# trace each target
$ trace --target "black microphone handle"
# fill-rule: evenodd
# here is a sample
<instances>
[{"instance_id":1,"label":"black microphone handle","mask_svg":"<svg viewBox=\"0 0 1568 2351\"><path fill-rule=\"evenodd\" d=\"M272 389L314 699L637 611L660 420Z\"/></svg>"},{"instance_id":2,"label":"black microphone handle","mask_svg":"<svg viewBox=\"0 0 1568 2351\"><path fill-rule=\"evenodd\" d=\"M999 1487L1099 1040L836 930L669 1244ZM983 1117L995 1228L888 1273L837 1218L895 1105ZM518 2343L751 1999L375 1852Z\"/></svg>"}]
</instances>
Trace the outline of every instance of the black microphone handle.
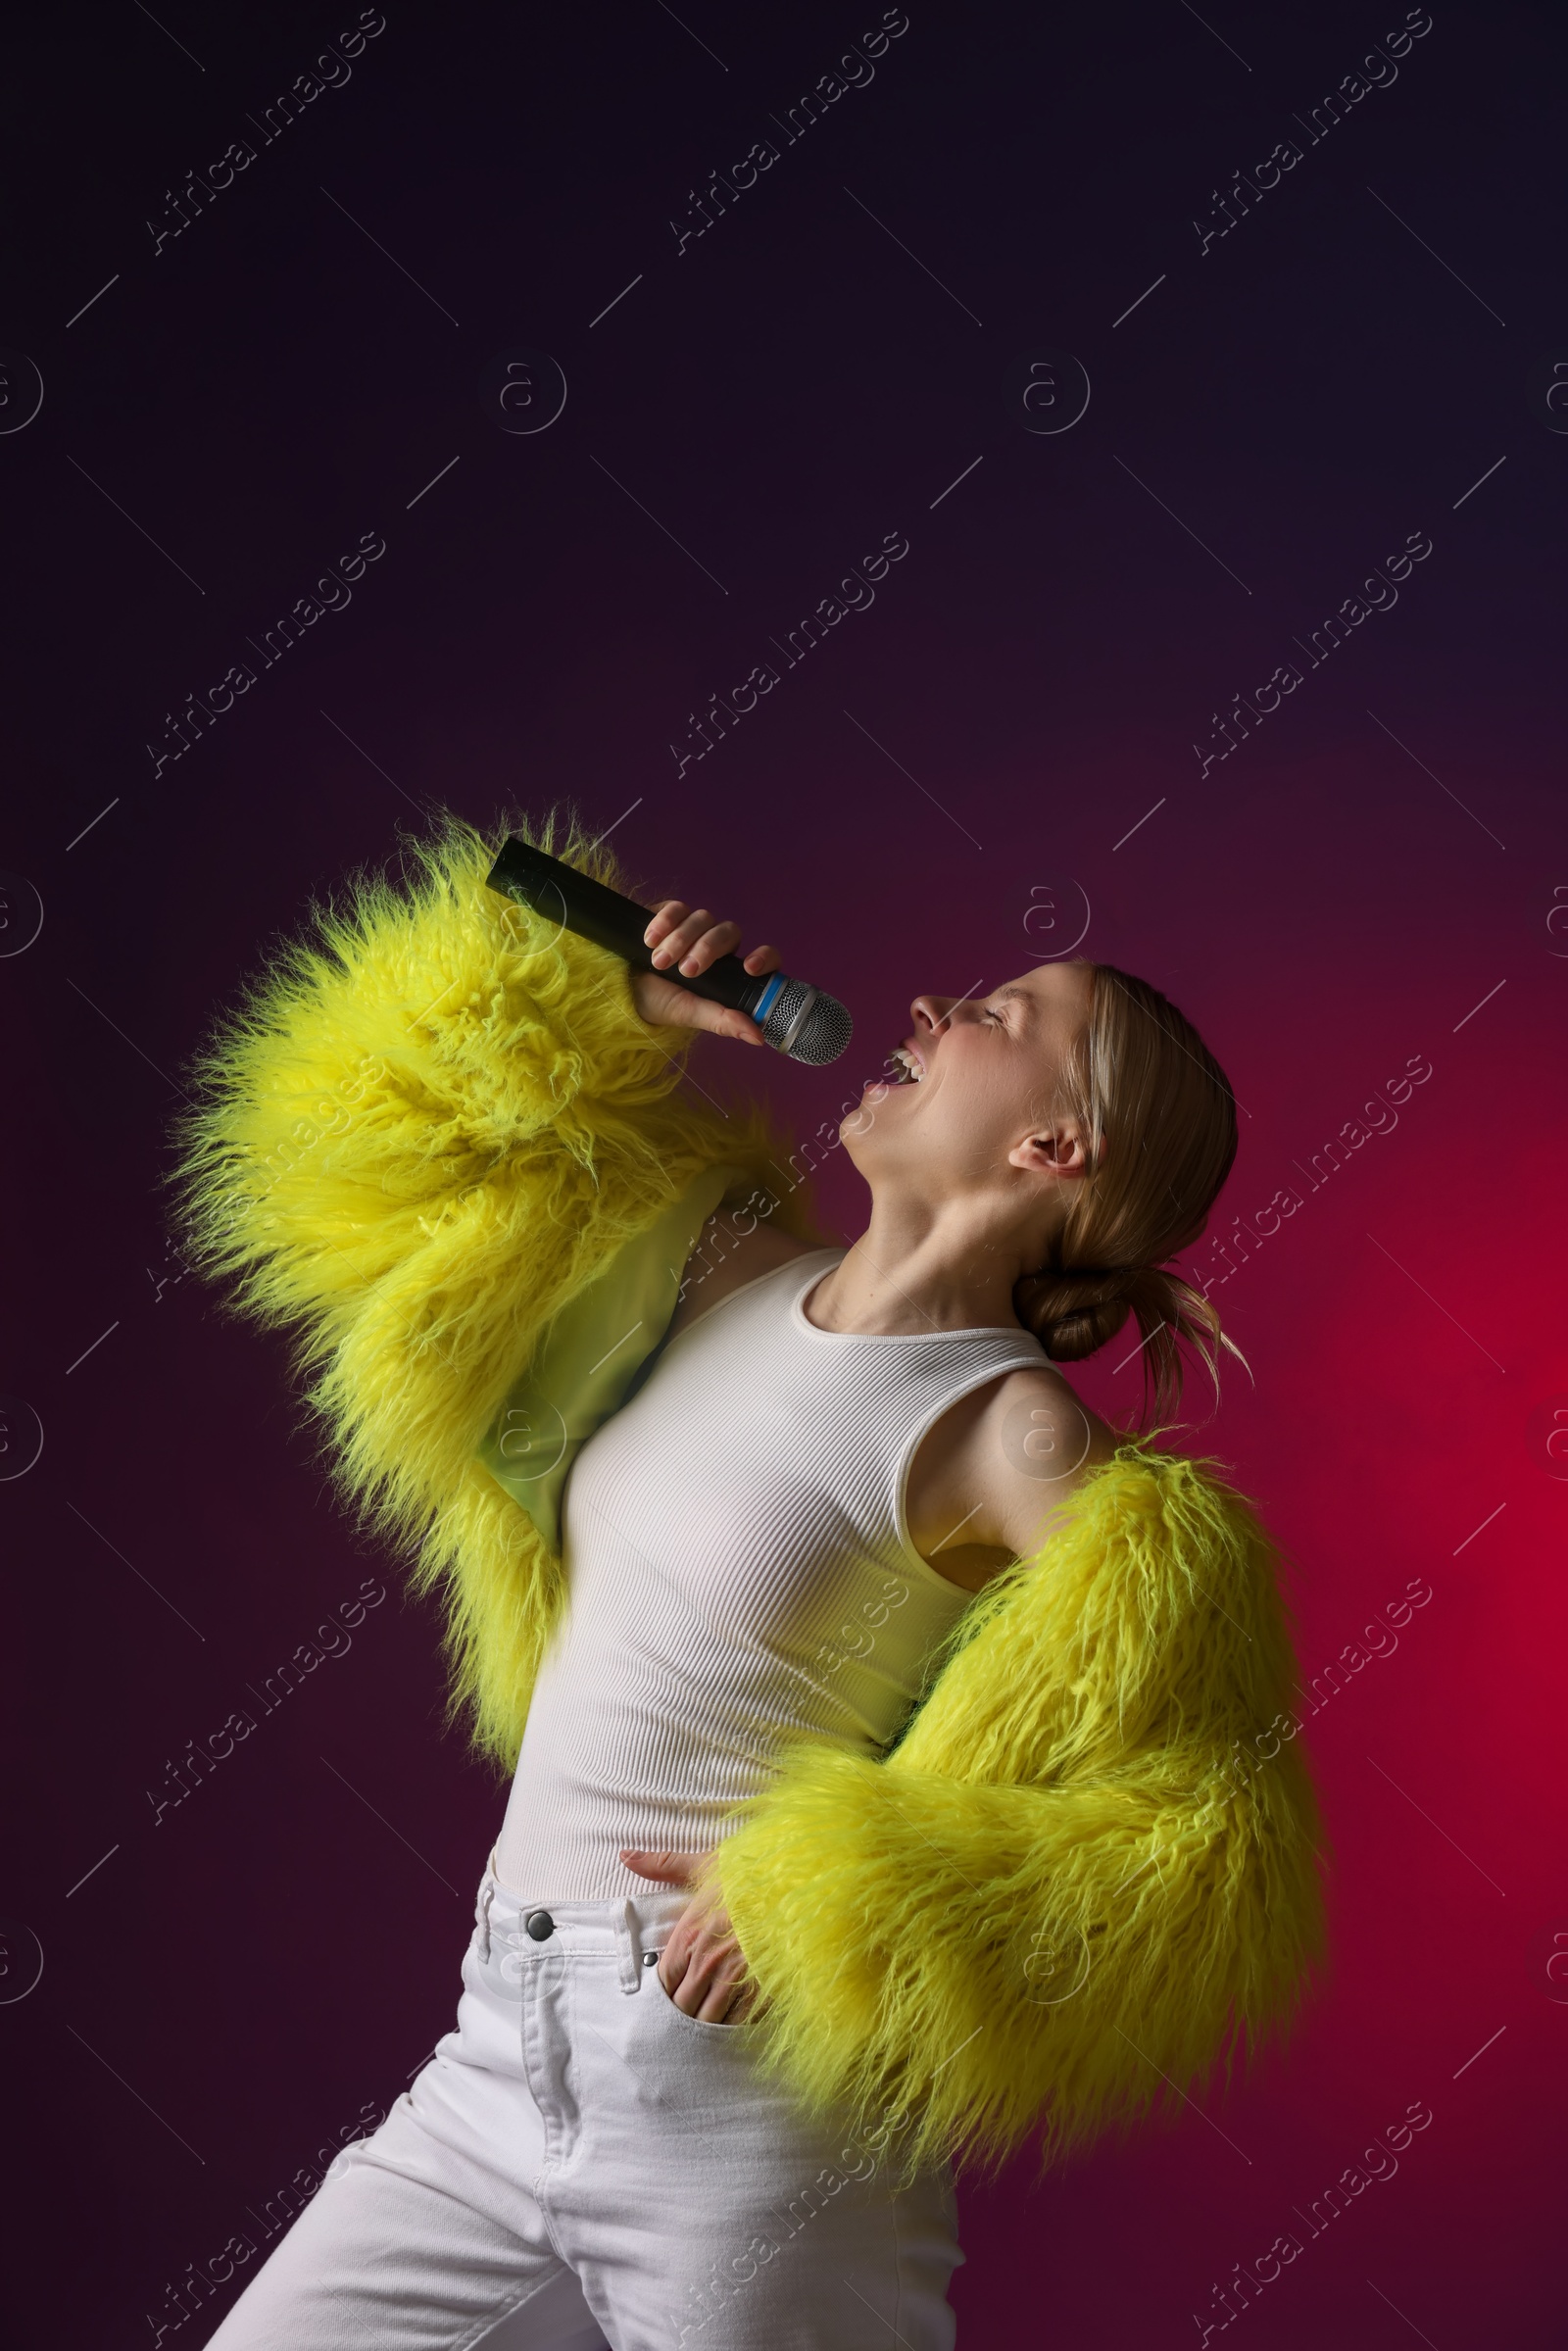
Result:
<instances>
[{"instance_id":1,"label":"black microphone handle","mask_svg":"<svg viewBox=\"0 0 1568 2351\"><path fill-rule=\"evenodd\" d=\"M642 936L654 912L552 856L514 837L506 841L487 879L489 887L514 900L545 920L562 926L617 955L638 970L653 970L653 953ZM740 957L727 953L699 975L686 975L671 965L658 974L697 995L751 1015L777 974L750 975Z\"/></svg>"}]
</instances>

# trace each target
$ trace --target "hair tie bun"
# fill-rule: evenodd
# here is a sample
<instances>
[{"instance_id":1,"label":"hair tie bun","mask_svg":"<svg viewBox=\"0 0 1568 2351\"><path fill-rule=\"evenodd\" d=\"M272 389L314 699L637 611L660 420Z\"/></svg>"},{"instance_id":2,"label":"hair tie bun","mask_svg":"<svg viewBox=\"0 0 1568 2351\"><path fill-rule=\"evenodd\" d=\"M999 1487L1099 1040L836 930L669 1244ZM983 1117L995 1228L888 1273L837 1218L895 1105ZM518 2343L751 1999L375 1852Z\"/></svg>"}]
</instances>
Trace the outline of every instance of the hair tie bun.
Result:
<instances>
[{"instance_id":1,"label":"hair tie bun","mask_svg":"<svg viewBox=\"0 0 1568 2351\"><path fill-rule=\"evenodd\" d=\"M1093 1278L1105 1280L1119 1278L1148 1270L1143 1267L1123 1267L1109 1268L1077 1265L1045 1269L1036 1278L1041 1280Z\"/></svg>"}]
</instances>

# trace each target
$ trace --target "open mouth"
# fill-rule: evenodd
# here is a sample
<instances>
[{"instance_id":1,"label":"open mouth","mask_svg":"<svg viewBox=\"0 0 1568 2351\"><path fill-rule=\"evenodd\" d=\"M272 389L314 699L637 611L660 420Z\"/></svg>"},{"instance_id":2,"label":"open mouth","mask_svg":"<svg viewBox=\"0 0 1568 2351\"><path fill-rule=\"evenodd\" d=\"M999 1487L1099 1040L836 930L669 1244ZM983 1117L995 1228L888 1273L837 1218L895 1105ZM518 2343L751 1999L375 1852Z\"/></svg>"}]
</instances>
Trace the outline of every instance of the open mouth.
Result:
<instances>
[{"instance_id":1,"label":"open mouth","mask_svg":"<svg viewBox=\"0 0 1568 2351\"><path fill-rule=\"evenodd\" d=\"M923 1065L915 1054L906 1047L899 1045L889 1056L888 1065L892 1073L889 1082L894 1085L917 1084L923 1081L926 1073Z\"/></svg>"}]
</instances>

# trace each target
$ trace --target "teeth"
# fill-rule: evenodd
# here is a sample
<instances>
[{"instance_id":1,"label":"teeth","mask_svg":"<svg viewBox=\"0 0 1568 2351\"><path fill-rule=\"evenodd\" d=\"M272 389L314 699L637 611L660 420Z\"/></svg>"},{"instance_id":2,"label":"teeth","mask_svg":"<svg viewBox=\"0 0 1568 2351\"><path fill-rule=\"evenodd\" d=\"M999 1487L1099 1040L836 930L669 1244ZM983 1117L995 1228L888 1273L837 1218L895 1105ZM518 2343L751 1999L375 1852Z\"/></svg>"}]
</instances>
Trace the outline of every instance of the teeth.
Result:
<instances>
[{"instance_id":1,"label":"teeth","mask_svg":"<svg viewBox=\"0 0 1568 2351\"><path fill-rule=\"evenodd\" d=\"M905 1074L898 1082L921 1082L923 1072L919 1063L903 1045L895 1048L891 1057Z\"/></svg>"}]
</instances>

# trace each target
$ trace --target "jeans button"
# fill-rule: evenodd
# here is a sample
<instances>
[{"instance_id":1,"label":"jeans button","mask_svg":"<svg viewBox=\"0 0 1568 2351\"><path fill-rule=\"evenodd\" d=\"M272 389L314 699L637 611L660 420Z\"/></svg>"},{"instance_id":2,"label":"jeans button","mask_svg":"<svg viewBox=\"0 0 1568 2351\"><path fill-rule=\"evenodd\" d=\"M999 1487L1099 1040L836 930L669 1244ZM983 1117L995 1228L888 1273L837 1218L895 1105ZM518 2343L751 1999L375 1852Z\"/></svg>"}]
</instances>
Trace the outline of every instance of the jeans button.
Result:
<instances>
[{"instance_id":1,"label":"jeans button","mask_svg":"<svg viewBox=\"0 0 1568 2351\"><path fill-rule=\"evenodd\" d=\"M530 1912L525 1919L525 1931L533 1940L542 1941L549 1938L555 1930L555 1923L549 1911L541 1908Z\"/></svg>"}]
</instances>

